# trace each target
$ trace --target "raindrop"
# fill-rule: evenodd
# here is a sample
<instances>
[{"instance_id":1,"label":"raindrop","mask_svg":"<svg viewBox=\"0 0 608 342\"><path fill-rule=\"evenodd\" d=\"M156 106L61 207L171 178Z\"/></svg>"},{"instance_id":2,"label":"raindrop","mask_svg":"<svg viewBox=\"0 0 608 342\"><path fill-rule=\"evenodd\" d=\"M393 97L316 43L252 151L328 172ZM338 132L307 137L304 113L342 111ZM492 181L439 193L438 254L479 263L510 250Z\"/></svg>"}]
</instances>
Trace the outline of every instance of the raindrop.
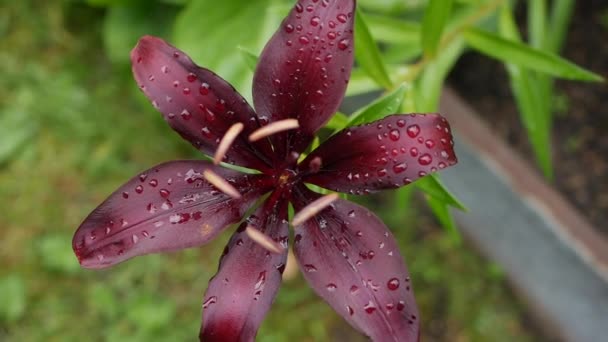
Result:
<instances>
[{"instance_id":1,"label":"raindrop","mask_svg":"<svg viewBox=\"0 0 608 342\"><path fill-rule=\"evenodd\" d=\"M295 30L294 29L293 25L289 24L286 24L284 27L284 28L287 33L291 33Z\"/></svg>"},{"instance_id":2,"label":"raindrop","mask_svg":"<svg viewBox=\"0 0 608 342\"><path fill-rule=\"evenodd\" d=\"M149 185L152 187L156 187L158 184L158 183L157 179L153 179L149 181Z\"/></svg>"},{"instance_id":3,"label":"raindrop","mask_svg":"<svg viewBox=\"0 0 608 342\"><path fill-rule=\"evenodd\" d=\"M337 36L335 32L333 31L331 31L327 33L327 37L331 40L334 40Z\"/></svg>"},{"instance_id":4,"label":"raindrop","mask_svg":"<svg viewBox=\"0 0 608 342\"><path fill-rule=\"evenodd\" d=\"M356 285L352 285L350 289L350 293L353 295L357 293L359 290L359 289Z\"/></svg>"},{"instance_id":5,"label":"raindrop","mask_svg":"<svg viewBox=\"0 0 608 342\"><path fill-rule=\"evenodd\" d=\"M356 211L352 210L348 212L348 216L352 218L355 217L355 212Z\"/></svg>"},{"instance_id":6,"label":"raindrop","mask_svg":"<svg viewBox=\"0 0 608 342\"><path fill-rule=\"evenodd\" d=\"M352 309L353 308L347 305L346 307L348 312L351 316L354 314L354 310Z\"/></svg>"},{"instance_id":7,"label":"raindrop","mask_svg":"<svg viewBox=\"0 0 608 342\"><path fill-rule=\"evenodd\" d=\"M417 137L420 132L420 127L417 125L416 124L408 126L406 130L409 137L413 138Z\"/></svg>"},{"instance_id":8,"label":"raindrop","mask_svg":"<svg viewBox=\"0 0 608 342\"><path fill-rule=\"evenodd\" d=\"M209 88L210 88L209 84L205 83L202 83L199 89L199 93L202 95L208 95L209 93Z\"/></svg>"},{"instance_id":9,"label":"raindrop","mask_svg":"<svg viewBox=\"0 0 608 342\"><path fill-rule=\"evenodd\" d=\"M306 45L310 42L309 41L308 37L304 36L302 36L299 38L299 42L304 45Z\"/></svg>"},{"instance_id":10,"label":"raindrop","mask_svg":"<svg viewBox=\"0 0 608 342\"><path fill-rule=\"evenodd\" d=\"M126 199L130 196L129 195L128 192L123 192L122 195L123 198Z\"/></svg>"},{"instance_id":11,"label":"raindrop","mask_svg":"<svg viewBox=\"0 0 608 342\"><path fill-rule=\"evenodd\" d=\"M404 172L407 168L407 164L403 162L404 163L400 163L393 166L393 171L398 174Z\"/></svg>"},{"instance_id":12,"label":"raindrop","mask_svg":"<svg viewBox=\"0 0 608 342\"><path fill-rule=\"evenodd\" d=\"M160 192L160 196L164 198L168 198L169 194L170 196L170 191L169 191L165 189L160 189L159 194Z\"/></svg>"},{"instance_id":13,"label":"raindrop","mask_svg":"<svg viewBox=\"0 0 608 342\"><path fill-rule=\"evenodd\" d=\"M187 76L187 81L192 83L193 82L197 79L197 76L195 74L191 73L190 72Z\"/></svg>"},{"instance_id":14,"label":"raindrop","mask_svg":"<svg viewBox=\"0 0 608 342\"><path fill-rule=\"evenodd\" d=\"M399 311L403 311L403 310L405 307L405 302L403 301L399 301L397 305L397 310Z\"/></svg>"},{"instance_id":15,"label":"raindrop","mask_svg":"<svg viewBox=\"0 0 608 342\"><path fill-rule=\"evenodd\" d=\"M398 130L396 129L394 129L390 131L389 136L392 141L398 141L400 137L400 134Z\"/></svg>"},{"instance_id":16,"label":"raindrop","mask_svg":"<svg viewBox=\"0 0 608 342\"><path fill-rule=\"evenodd\" d=\"M397 125L400 127L404 127L406 123L405 120L401 119L400 118L397 122Z\"/></svg>"},{"instance_id":17,"label":"raindrop","mask_svg":"<svg viewBox=\"0 0 608 342\"><path fill-rule=\"evenodd\" d=\"M144 189L143 190L143 186L139 185L135 188L135 192L139 194L141 194L142 193Z\"/></svg>"},{"instance_id":18,"label":"raindrop","mask_svg":"<svg viewBox=\"0 0 608 342\"><path fill-rule=\"evenodd\" d=\"M338 48L341 50L345 50L349 47L350 41L349 39L342 39L338 44Z\"/></svg>"},{"instance_id":19,"label":"raindrop","mask_svg":"<svg viewBox=\"0 0 608 342\"><path fill-rule=\"evenodd\" d=\"M337 286L335 284L331 283L326 285L326 289L331 292L334 292L337 288Z\"/></svg>"},{"instance_id":20,"label":"raindrop","mask_svg":"<svg viewBox=\"0 0 608 342\"><path fill-rule=\"evenodd\" d=\"M310 264L305 264L304 267L305 271L309 273L316 272L317 272L317 268L314 265Z\"/></svg>"},{"instance_id":21,"label":"raindrop","mask_svg":"<svg viewBox=\"0 0 608 342\"><path fill-rule=\"evenodd\" d=\"M429 165L432 161L432 157L428 153L424 153L426 154L421 155L418 159L419 164L424 166Z\"/></svg>"},{"instance_id":22,"label":"raindrop","mask_svg":"<svg viewBox=\"0 0 608 342\"><path fill-rule=\"evenodd\" d=\"M400 284L399 280L397 278L393 278L389 280L387 284L387 288L392 291L394 291L398 289Z\"/></svg>"},{"instance_id":23,"label":"raindrop","mask_svg":"<svg viewBox=\"0 0 608 342\"><path fill-rule=\"evenodd\" d=\"M344 23L346 23L347 19L347 16L344 14L338 14L336 18L339 22Z\"/></svg>"},{"instance_id":24,"label":"raindrop","mask_svg":"<svg viewBox=\"0 0 608 342\"><path fill-rule=\"evenodd\" d=\"M310 23L311 25L316 27L317 26L318 26L321 20L318 16L315 16L311 18Z\"/></svg>"},{"instance_id":25,"label":"raindrop","mask_svg":"<svg viewBox=\"0 0 608 342\"><path fill-rule=\"evenodd\" d=\"M364 307L365 312L369 314L371 314L376 311L376 308L374 304L370 300Z\"/></svg>"},{"instance_id":26,"label":"raindrop","mask_svg":"<svg viewBox=\"0 0 608 342\"><path fill-rule=\"evenodd\" d=\"M136 244L137 243L139 239L137 235L133 234L132 236L132 240L133 244Z\"/></svg>"}]
</instances>

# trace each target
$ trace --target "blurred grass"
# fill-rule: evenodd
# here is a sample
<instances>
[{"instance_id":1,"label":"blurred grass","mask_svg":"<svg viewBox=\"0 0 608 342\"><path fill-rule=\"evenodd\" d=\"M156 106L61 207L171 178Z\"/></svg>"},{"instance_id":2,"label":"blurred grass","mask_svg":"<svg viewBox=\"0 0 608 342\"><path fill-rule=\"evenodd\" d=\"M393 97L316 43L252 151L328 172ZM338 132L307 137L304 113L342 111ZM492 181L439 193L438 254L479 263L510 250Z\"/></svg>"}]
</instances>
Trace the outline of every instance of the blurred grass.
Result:
<instances>
[{"instance_id":1,"label":"blurred grass","mask_svg":"<svg viewBox=\"0 0 608 342\"><path fill-rule=\"evenodd\" d=\"M105 271L81 270L71 250L71 236L82 219L116 187L138 171L165 160L196 157L195 152L165 125L160 116L143 100L126 67L113 67L104 53L100 36L103 11L75 2L29 0L2 4L0 21L0 181L0 341L192 341L199 329L202 296L208 280L216 271L218 258L230 232L208 246L173 254L140 257ZM377 211L394 230L410 267L424 323L424 340L481 341L523 341L536 339L534 332L529 331L523 311L508 288L498 268L452 240L425 217L404 208L395 209L391 193L374 200ZM259 335L259 341L302 341L363 340L309 290L304 280L299 276L284 285Z\"/></svg>"}]
</instances>

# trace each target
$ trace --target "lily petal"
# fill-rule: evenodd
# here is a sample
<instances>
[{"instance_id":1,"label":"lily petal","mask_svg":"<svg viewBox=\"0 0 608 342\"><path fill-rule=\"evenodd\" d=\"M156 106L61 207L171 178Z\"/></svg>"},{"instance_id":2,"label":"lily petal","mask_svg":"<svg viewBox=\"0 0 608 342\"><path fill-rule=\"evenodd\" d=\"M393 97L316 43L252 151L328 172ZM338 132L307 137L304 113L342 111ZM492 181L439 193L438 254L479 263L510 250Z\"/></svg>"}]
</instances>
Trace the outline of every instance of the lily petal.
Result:
<instances>
[{"instance_id":1,"label":"lily petal","mask_svg":"<svg viewBox=\"0 0 608 342\"><path fill-rule=\"evenodd\" d=\"M206 292L203 307L203 321L200 333L200 341L254 341L258 328L269 309L275 297L281 282L281 276L286 264L288 243L287 201L283 200L278 201L271 196L234 234L225 249L221 259L218 272L212 279ZM245 230L248 225L257 227L260 232L265 234L280 244L282 248L282 252L278 254L273 253L257 243L246 234Z\"/></svg>"},{"instance_id":2,"label":"lily petal","mask_svg":"<svg viewBox=\"0 0 608 342\"><path fill-rule=\"evenodd\" d=\"M294 117L300 124L300 130L278 134L272 138L273 145L280 157L285 157L290 151L300 152L307 147L316 131L326 123L335 112L343 99L353 63L353 28L355 0L304 0L297 3L262 52L253 81L253 97L255 107L262 120L271 122Z\"/></svg>"},{"instance_id":3,"label":"lily petal","mask_svg":"<svg viewBox=\"0 0 608 342\"><path fill-rule=\"evenodd\" d=\"M365 208L345 200L337 200L332 207L320 213L317 217L295 227L294 252L304 276L314 290L338 313L355 328L368 336L374 341L417 341L419 333L419 316L406 266L393 236L384 224L371 212ZM320 196L300 186L294 195L294 207L298 210Z\"/></svg>"},{"instance_id":4,"label":"lily petal","mask_svg":"<svg viewBox=\"0 0 608 342\"><path fill-rule=\"evenodd\" d=\"M138 255L164 251L172 251L204 244L216 236L224 227L239 221L245 212L259 196L270 189L265 185L268 178L262 175L248 175L218 167L206 161L174 161L159 165L142 173L129 181L112 194L85 219L76 232L73 239L73 248L82 266L88 268L104 268L118 263ZM235 199L217 190L204 179L202 175L205 170L212 170L223 177L243 194L240 199Z\"/></svg>"},{"instance_id":5,"label":"lily petal","mask_svg":"<svg viewBox=\"0 0 608 342\"><path fill-rule=\"evenodd\" d=\"M305 173L304 181L336 191L358 194L374 192L383 189L397 188L408 184L425 175L456 164L457 160L453 147L453 141L449 124L440 114L414 114L412 115L392 115L372 123L345 129L331 137L308 156L300 165L301 171Z\"/></svg>"},{"instance_id":6,"label":"lily petal","mask_svg":"<svg viewBox=\"0 0 608 342\"><path fill-rule=\"evenodd\" d=\"M227 82L209 70L199 67L184 53L157 37L145 36L139 40L138 45L131 51L132 68L135 79L144 93L161 113L170 126L186 140L207 155L214 155L221 139L232 125L239 122L245 126L243 132L234 142L228 150L224 161L264 171L272 164L272 151L268 140L263 140L252 144L247 141L247 136L260 127L256 114L243 97Z\"/></svg>"}]
</instances>

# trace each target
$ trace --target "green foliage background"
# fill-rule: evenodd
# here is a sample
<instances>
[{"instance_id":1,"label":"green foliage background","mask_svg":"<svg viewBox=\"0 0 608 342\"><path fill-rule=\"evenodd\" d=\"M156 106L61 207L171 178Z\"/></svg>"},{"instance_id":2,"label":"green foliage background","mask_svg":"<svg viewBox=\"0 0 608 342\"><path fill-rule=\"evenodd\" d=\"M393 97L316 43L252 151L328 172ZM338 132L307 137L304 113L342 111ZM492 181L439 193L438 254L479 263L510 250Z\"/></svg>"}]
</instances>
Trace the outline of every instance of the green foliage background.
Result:
<instances>
[{"instance_id":1,"label":"green foliage background","mask_svg":"<svg viewBox=\"0 0 608 342\"><path fill-rule=\"evenodd\" d=\"M0 341L191 341L199 330L202 296L209 278L215 273L219 256L230 232L208 245L174 254L140 257L105 271L81 270L71 250L71 236L83 218L120 184L139 171L166 160L199 157L188 144L180 140L140 94L130 75L128 53L141 34L161 35L192 55L193 59L230 80L246 97L250 97L251 63L290 6L290 1L277 0L233 1L139 1L135 0L43 1L28 0L0 3L0 304ZM498 10L506 1L454 1L452 11L423 11L426 1L363 1L357 28L358 62L348 94L384 89L388 95L359 112L355 122L365 122L395 110L434 110L444 77L465 47L465 40L482 51L490 44L507 44L523 57L523 65L514 65L508 70L523 77L517 68L538 66L552 61L551 70L566 68L560 59L545 52L522 53L516 42L499 40L491 33L472 28L471 16L481 20ZM381 195L369 202L396 234L411 271L424 324L425 340L522 341L537 339L504 279L499 267L483 260L459 242L457 234L444 234L430 218L417 214L418 202L411 202L411 188L395 193ZM314 295L300 276L287 280L259 334L259 341L302 341L363 340ZM454 229L447 207L463 207L434 177L419 183L441 223ZM507 11L502 15L501 30L504 38L514 38ZM572 66L574 77L593 79L594 75ZM530 77L541 79L550 90L550 78L535 71ZM341 116L332 122L334 128L343 127L349 121ZM399 65L399 61L422 57L417 64Z\"/></svg>"}]
</instances>

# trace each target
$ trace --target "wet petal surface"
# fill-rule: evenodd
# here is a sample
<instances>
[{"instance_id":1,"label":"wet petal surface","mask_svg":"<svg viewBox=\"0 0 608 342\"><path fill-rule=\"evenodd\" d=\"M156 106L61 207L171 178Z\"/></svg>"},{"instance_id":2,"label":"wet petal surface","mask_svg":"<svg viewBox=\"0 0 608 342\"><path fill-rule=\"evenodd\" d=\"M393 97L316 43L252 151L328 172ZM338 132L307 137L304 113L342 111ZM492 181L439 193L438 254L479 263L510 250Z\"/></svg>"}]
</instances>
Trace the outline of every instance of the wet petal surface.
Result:
<instances>
[{"instance_id":1,"label":"wet petal surface","mask_svg":"<svg viewBox=\"0 0 608 342\"><path fill-rule=\"evenodd\" d=\"M241 225L231 238L220 261L218 273L213 277L206 292L203 307L203 320L200 336L201 341L253 341L263 319L270 308L281 283L281 276L286 264L288 242L287 201L283 200L277 201L272 197ZM253 226L281 245L282 252L278 254L272 253L252 240L245 232L247 225Z\"/></svg>"},{"instance_id":2,"label":"wet petal surface","mask_svg":"<svg viewBox=\"0 0 608 342\"><path fill-rule=\"evenodd\" d=\"M261 175L248 175L218 167L204 161L175 161L159 165L140 174L123 185L90 214L79 227L73 239L73 248L82 266L88 268L101 268L113 265L138 255L164 251L169 251L201 245L212 239L228 225L239 221L244 213L260 195L270 188L264 185L266 177ZM202 176L204 170L212 170L223 177L243 194L240 199L235 199L221 192L206 181Z\"/></svg>"},{"instance_id":3,"label":"wet petal surface","mask_svg":"<svg viewBox=\"0 0 608 342\"><path fill-rule=\"evenodd\" d=\"M253 90L254 105L262 121L272 122L293 117L300 122L300 130L279 134L272 138L275 149L282 160L292 149L299 153L312 141L312 136L336 111L343 98L350 75L353 62L353 25L355 4L353 0L303 0L296 4L263 51L254 77Z\"/></svg>"},{"instance_id":4,"label":"wet petal surface","mask_svg":"<svg viewBox=\"0 0 608 342\"><path fill-rule=\"evenodd\" d=\"M243 97L227 82L209 70L199 67L184 53L157 37L145 36L138 43L131 53L133 74L142 91L152 102L172 128L203 153L210 155L214 154L223 136L233 124L240 122L244 125L244 130L227 152L224 161L264 171L272 164L272 151L267 140L262 140L253 144L247 141L247 136L260 127L256 114Z\"/></svg>"},{"instance_id":5,"label":"wet petal surface","mask_svg":"<svg viewBox=\"0 0 608 342\"><path fill-rule=\"evenodd\" d=\"M331 137L314 151L299 165L304 175L303 180L332 190L354 194L362 194L385 189L397 188L410 183L421 177L456 164L457 160L453 148L453 140L448 122L438 114L416 114L412 115L392 115L378 121L360 126L347 128Z\"/></svg>"},{"instance_id":6,"label":"wet petal surface","mask_svg":"<svg viewBox=\"0 0 608 342\"><path fill-rule=\"evenodd\" d=\"M417 341L419 333L419 316L406 266L394 238L388 229L375 215L365 208L345 200L337 200L332 206L301 225L295 227L294 251L304 276L314 290L338 313L354 327L375 341ZM296 211L320 196L299 186L294 198L294 204Z\"/></svg>"}]
</instances>

